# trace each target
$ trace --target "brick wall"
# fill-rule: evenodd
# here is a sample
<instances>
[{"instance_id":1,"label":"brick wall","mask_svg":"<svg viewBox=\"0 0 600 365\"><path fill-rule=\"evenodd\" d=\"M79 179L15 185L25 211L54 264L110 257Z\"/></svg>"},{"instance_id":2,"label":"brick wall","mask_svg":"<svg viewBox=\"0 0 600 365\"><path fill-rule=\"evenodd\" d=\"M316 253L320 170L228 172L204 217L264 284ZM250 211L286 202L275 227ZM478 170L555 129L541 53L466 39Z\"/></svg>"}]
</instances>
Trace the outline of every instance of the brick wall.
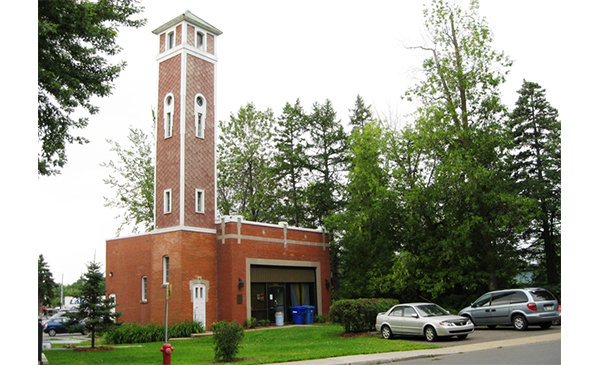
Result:
<instances>
[{"instance_id":1,"label":"brick wall","mask_svg":"<svg viewBox=\"0 0 600 365\"><path fill-rule=\"evenodd\" d=\"M237 222L227 222L225 226L225 244L222 243L222 225L217 224L217 234L181 230L108 240L107 245L106 269L109 274L106 279L107 295L116 294L119 312L124 313L119 321L164 324L165 306L165 289L162 285L162 268L163 256L168 255L170 259L170 283L172 287L172 297L169 303L169 324L193 320L191 282L200 279L207 284L206 317L207 327L220 320L243 322L250 314L247 310L247 294L250 284L248 278L246 259L258 259L288 261L290 265L299 262L319 263L320 289L318 293L322 308L320 315L328 313L331 302L330 289L325 288L324 279L330 280L328 236L324 246L321 232L287 228L287 245L284 241L284 227L246 222L241 223L241 236L238 236ZM141 303L141 279L145 275L148 279L148 303ZM239 277L244 281L245 287L240 290L238 286ZM243 299L238 305L238 294Z\"/></svg>"},{"instance_id":2,"label":"brick wall","mask_svg":"<svg viewBox=\"0 0 600 365\"><path fill-rule=\"evenodd\" d=\"M180 90L181 80L181 54L160 63L159 68L159 83L157 119L157 128L156 190L155 204L156 222L156 228L162 228L180 225L179 219L180 169L181 150L180 145L180 110L181 94ZM173 93L174 99L172 138L165 138L164 131L164 99L168 93ZM163 206L164 201L162 192L167 189L172 189L172 213L164 214Z\"/></svg>"},{"instance_id":3,"label":"brick wall","mask_svg":"<svg viewBox=\"0 0 600 365\"><path fill-rule=\"evenodd\" d=\"M170 259L170 277L169 282L172 286L172 297L169 303L169 323L178 323L184 321L191 321L193 317L192 294L189 282L200 279L207 283L207 299L206 303L207 323L217 322L217 281L215 239L215 234L180 230L169 232L116 239L107 241L107 274L106 283L107 295L116 294L118 304L117 311L124 313L119 321L128 322L164 324L166 291L163 285L163 256L168 255ZM142 304L141 277L147 276L147 302Z\"/></svg>"},{"instance_id":4,"label":"brick wall","mask_svg":"<svg viewBox=\"0 0 600 365\"><path fill-rule=\"evenodd\" d=\"M214 105L215 101L214 94L214 64L191 55L187 55L187 71L188 77L186 95L186 127L187 131L185 145L186 151L185 172L186 178L185 217L185 225L189 226L214 229L215 205L215 137ZM206 112L204 138L199 138L195 136L196 118L194 111L195 95L199 93L204 96L206 104ZM195 189L204 190L204 214L195 213Z\"/></svg>"}]
</instances>

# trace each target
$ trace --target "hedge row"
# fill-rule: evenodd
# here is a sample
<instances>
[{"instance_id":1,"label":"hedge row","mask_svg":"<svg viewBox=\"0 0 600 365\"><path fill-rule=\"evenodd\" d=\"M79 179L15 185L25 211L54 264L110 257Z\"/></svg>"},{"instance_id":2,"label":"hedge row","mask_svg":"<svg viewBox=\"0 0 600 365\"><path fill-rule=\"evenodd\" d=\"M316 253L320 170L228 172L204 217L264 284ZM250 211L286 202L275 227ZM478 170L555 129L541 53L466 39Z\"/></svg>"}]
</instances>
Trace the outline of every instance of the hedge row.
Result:
<instances>
[{"instance_id":1,"label":"hedge row","mask_svg":"<svg viewBox=\"0 0 600 365\"><path fill-rule=\"evenodd\" d=\"M139 343L156 342L163 341L165 334L165 327L158 325L139 325L135 323L124 323L115 330L105 333L103 337L106 344L116 344ZM188 337L193 333L201 333L205 332L205 328L201 323L195 322L183 322L169 327L168 332L169 338Z\"/></svg>"},{"instance_id":2,"label":"hedge row","mask_svg":"<svg viewBox=\"0 0 600 365\"><path fill-rule=\"evenodd\" d=\"M399 302L394 299L345 299L334 302L330 309L329 317L332 322L341 324L344 328L346 332L362 332L375 330L375 325L377 314L386 311Z\"/></svg>"}]
</instances>

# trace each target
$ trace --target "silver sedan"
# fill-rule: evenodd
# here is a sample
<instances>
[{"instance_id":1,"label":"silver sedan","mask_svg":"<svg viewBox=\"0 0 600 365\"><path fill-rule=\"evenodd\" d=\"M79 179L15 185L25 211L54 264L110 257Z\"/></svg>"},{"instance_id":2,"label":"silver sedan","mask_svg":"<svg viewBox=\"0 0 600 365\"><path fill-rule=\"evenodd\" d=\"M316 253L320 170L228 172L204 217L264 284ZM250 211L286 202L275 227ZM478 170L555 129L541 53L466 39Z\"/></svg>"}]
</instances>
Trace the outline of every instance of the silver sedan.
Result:
<instances>
[{"instance_id":1,"label":"silver sedan","mask_svg":"<svg viewBox=\"0 0 600 365\"><path fill-rule=\"evenodd\" d=\"M474 325L469 318L453 315L436 304L428 303L408 303L394 306L386 312L378 314L376 321L376 330L381 331L383 339L389 339L396 335L414 335L425 336L428 341L435 341L440 337L445 337L456 336L460 339L465 339L468 335L474 331Z\"/></svg>"}]
</instances>

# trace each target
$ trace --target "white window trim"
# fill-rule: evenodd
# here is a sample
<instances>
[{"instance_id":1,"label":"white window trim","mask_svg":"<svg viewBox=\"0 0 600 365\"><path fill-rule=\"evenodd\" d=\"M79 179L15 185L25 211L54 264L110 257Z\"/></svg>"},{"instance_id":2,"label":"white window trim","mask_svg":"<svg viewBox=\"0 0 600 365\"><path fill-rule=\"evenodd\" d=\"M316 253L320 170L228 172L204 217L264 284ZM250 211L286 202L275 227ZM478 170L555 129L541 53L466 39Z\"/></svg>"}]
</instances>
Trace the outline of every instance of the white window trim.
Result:
<instances>
[{"instance_id":1,"label":"white window trim","mask_svg":"<svg viewBox=\"0 0 600 365\"><path fill-rule=\"evenodd\" d=\"M206 114L206 103L207 105L206 98L201 94L196 94L194 98L194 111L196 130L196 137L203 139L205 138ZM198 98L202 98L202 107L197 102ZM201 115L201 118L198 117Z\"/></svg>"},{"instance_id":2,"label":"white window trim","mask_svg":"<svg viewBox=\"0 0 600 365\"><path fill-rule=\"evenodd\" d=\"M198 213L204 214L205 210L205 203L204 205L205 197L205 191L200 189L196 189L195 192L195 212Z\"/></svg>"},{"instance_id":3,"label":"white window trim","mask_svg":"<svg viewBox=\"0 0 600 365\"><path fill-rule=\"evenodd\" d=\"M163 117L164 121L165 139L172 137L173 133L174 107L175 103L175 99L173 93L168 93L164 99ZM171 97L171 104L169 105L167 101Z\"/></svg>"},{"instance_id":4,"label":"white window trim","mask_svg":"<svg viewBox=\"0 0 600 365\"><path fill-rule=\"evenodd\" d=\"M172 189L166 189L168 190L164 190L163 198L164 212L166 214L168 214L172 212L172 204L173 200L172 193Z\"/></svg>"},{"instance_id":5,"label":"white window trim","mask_svg":"<svg viewBox=\"0 0 600 365\"><path fill-rule=\"evenodd\" d=\"M162 260L163 274L163 285L168 285L169 283L168 279L170 279L170 260L168 255L164 255Z\"/></svg>"},{"instance_id":6,"label":"white window trim","mask_svg":"<svg viewBox=\"0 0 600 365\"><path fill-rule=\"evenodd\" d=\"M141 300L144 304L145 303L148 301L147 298L147 276L142 276L141 285L141 291L142 289L141 296Z\"/></svg>"}]
</instances>

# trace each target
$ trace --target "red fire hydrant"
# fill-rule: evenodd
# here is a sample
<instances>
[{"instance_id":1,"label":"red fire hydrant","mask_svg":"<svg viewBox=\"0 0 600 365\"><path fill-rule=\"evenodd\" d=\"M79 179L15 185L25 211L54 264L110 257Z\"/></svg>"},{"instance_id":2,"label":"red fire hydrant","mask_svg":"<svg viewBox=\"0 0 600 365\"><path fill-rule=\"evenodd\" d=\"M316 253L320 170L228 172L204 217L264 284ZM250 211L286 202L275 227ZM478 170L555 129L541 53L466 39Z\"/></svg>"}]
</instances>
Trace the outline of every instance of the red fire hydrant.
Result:
<instances>
[{"instance_id":1,"label":"red fire hydrant","mask_svg":"<svg viewBox=\"0 0 600 365\"><path fill-rule=\"evenodd\" d=\"M163 351L163 365L171 365L171 354L174 349L170 344L167 343L166 342L160 350L162 353Z\"/></svg>"}]
</instances>

